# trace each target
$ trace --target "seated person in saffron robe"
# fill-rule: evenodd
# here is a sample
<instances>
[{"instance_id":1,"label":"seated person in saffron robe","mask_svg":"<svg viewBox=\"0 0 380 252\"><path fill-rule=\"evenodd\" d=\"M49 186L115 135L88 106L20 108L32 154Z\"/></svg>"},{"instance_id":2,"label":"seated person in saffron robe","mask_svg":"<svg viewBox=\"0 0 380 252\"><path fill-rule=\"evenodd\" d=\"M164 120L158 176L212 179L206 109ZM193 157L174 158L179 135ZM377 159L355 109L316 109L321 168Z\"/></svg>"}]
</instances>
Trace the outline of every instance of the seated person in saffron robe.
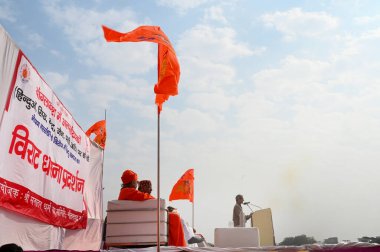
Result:
<instances>
[{"instance_id":1,"label":"seated person in saffron robe","mask_svg":"<svg viewBox=\"0 0 380 252\"><path fill-rule=\"evenodd\" d=\"M121 177L122 183L123 181L122 187L119 194L118 200L129 200L142 201L150 199L154 199L154 197L147 193L141 192L136 189L138 184L138 178L137 174L130 170L125 170L122 175Z\"/></svg>"},{"instance_id":2,"label":"seated person in saffron robe","mask_svg":"<svg viewBox=\"0 0 380 252\"><path fill-rule=\"evenodd\" d=\"M136 173L130 170L125 170L122 175L121 177L122 183L123 181L122 187L119 194L118 200L125 200L142 201L150 199L154 199L154 197L147 193L142 192L137 190L138 181L138 177ZM106 216L103 226L103 233L102 238L104 242L106 238L106 232L107 218Z\"/></svg>"},{"instance_id":3,"label":"seated person in saffron robe","mask_svg":"<svg viewBox=\"0 0 380 252\"><path fill-rule=\"evenodd\" d=\"M180 215L178 213L175 208L169 206L168 209L168 216L169 230L168 245L171 246L179 246L186 247L187 245L185 238L184 231Z\"/></svg>"},{"instance_id":4,"label":"seated person in saffron robe","mask_svg":"<svg viewBox=\"0 0 380 252\"><path fill-rule=\"evenodd\" d=\"M205 240L203 236L196 234L195 235L195 230L191 227L189 225L183 218L181 218L176 208L172 207L173 206L169 206L167 207L169 214L174 213L175 213L179 216L179 221L181 222L183 233L186 245L192 247L197 246L198 243L204 247L207 245ZM178 232L174 235L180 235L181 231L176 231ZM170 218L169 221L169 228L171 227L170 224ZM171 217L174 218L178 218L178 217ZM169 234L169 239L170 237L170 232ZM169 246L170 244L170 239L169 241Z\"/></svg>"}]
</instances>

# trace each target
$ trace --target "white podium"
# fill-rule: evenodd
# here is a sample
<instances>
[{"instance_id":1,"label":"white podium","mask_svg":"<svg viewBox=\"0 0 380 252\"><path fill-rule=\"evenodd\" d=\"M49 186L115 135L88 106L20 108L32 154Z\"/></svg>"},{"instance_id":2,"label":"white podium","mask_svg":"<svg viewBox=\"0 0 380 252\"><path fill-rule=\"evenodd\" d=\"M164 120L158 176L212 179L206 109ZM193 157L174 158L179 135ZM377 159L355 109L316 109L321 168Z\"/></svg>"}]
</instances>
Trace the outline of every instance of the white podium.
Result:
<instances>
[{"instance_id":1,"label":"white podium","mask_svg":"<svg viewBox=\"0 0 380 252\"><path fill-rule=\"evenodd\" d=\"M232 248L253 247L260 247L259 230L256 228L233 227L235 228L215 228L214 239L215 247L226 248Z\"/></svg>"}]
</instances>

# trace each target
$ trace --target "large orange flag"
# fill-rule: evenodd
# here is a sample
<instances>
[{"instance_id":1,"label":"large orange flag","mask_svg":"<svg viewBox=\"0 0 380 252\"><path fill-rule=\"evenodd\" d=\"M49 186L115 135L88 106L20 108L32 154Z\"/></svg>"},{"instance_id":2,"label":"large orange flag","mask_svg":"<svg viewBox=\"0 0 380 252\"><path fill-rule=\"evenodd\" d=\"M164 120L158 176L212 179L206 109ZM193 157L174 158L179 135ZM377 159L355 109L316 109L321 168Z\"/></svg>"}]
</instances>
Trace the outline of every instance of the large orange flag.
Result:
<instances>
[{"instance_id":1,"label":"large orange flag","mask_svg":"<svg viewBox=\"0 0 380 252\"><path fill-rule=\"evenodd\" d=\"M191 202L193 202L194 198L194 169L189 169L184 173L174 186L169 197L169 201L183 199L187 199Z\"/></svg>"},{"instance_id":2,"label":"large orange flag","mask_svg":"<svg viewBox=\"0 0 380 252\"><path fill-rule=\"evenodd\" d=\"M153 42L158 44L158 82L155 84L154 89L156 96L155 102L161 112L162 105L170 96L174 96L178 94L178 84L180 76L180 68L175 51L166 35L159 26L141 26L127 33L121 33L104 26L102 26L104 32L104 36L107 42Z\"/></svg>"},{"instance_id":3,"label":"large orange flag","mask_svg":"<svg viewBox=\"0 0 380 252\"><path fill-rule=\"evenodd\" d=\"M91 134L94 133L95 135L94 141L99 144L102 148L105 148L106 138L106 120L102 120L97 122L86 131L86 134L89 138Z\"/></svg>"}]
</instances>

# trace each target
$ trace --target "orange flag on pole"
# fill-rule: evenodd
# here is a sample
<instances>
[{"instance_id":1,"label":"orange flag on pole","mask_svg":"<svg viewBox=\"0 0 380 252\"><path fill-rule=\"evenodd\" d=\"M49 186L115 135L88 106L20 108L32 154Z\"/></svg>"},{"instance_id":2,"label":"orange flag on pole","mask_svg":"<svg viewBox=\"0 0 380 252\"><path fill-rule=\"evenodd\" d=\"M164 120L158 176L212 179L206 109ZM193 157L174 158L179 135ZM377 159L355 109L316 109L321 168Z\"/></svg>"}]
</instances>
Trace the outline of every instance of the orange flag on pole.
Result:
<instances>
[{"instance_id":1,"label":"orange flag on pole","mask_svg":"<svg viewBox=\"0 0 380 252\"><path fill-rule=\"evenodd\" d=\"M92 133L96 134L95 135L95 137L93 141L97 143L103 148L105 148L106 138L106 120L102 120L97 122L86 131L86 134L89 138Z\"/></svg>"},{"instance_id":2,"label":"orange flag on pole","mask_svg":"<svg viewBox=\"0 0 380 252\"><path fill-rule=\"evenodd\" d=\"M180 68L175 51L166 35L159 26L141 26L127 33L121 33L104 26L102 26L104 32L104 36L107 42L152 42L158 44L158 82L155 84L154 89L156 96L155 102L161 112L162 105L170 96L174 96L178 94L178 84L180 76Z\"/></svg>"},{"instance_id":3,"label":"orange flag on pole","mask_svg":"<svg viewBox=\"0 0 380 252\"><path fill-rule=\"evenodd\" d=\"M169 201L183 199L187 199L191 202L193 202L194 198L194 169L189 169L184 173L174 186L169 197Z\"/></svg>"}]
</instances>

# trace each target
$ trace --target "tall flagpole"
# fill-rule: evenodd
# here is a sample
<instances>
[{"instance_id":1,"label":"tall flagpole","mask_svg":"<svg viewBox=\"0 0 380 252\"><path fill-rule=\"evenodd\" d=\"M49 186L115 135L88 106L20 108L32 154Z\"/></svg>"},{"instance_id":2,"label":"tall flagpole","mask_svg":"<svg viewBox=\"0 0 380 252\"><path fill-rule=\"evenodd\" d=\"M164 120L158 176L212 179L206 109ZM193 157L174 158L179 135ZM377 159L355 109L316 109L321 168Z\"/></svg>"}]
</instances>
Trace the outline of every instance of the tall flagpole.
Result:
<instances>
[{"instance_id":1,"label":"tall flagpole","mask_svg":"<svg viewBox=\"0 0 380 252\"><path fill-rule=\"evenodd\" d=\"M194 196L195 192L193 191L195 190L194 183L194 176L193 179L193 183L192 194L193 192L192 199L192 225L193 229L195 229L194 218L194 201L195 203Z\"/></svg>"},{"instance_id":2,"label":"tall flagpole","mask_svg":"<svg viewBox=\"0 0 380 252\"><path fill-rule=\"evenodd\" d=\"M193 230L195 228L194 225L194 201L193 199L192 206L192 224Z\"/></svg>"},{"instance_id":3,"label":"tall flagpole","mask_svg":"<svg viewBox=\"0 0 380 252\"><path fill-rule=\"evenodd\" d=\"M102 158L102 168L101 173L102 171L102 180L103 181L104 167L105 157L105 147L103 147ZM106 221L107 215L104 220L104 218L103 214L101 215L102 217L101 221L102 223L102 227L106 227ZM103 198L102 196L101 204L101 213L105 212L104 211ZM105 120L105 128L107 123L106 118L106 108L105 110L104 118ZM102 195L103 196L104 190L104 186L103 182L102 181L102 191ZM105 242L105 240L101 242L101 246L103 246ZM105 232L105 230L102 231Z\"/></svg>"},{"instance_id":4,"label":"tall flagpole","mask_svg":"<svg viewBox=\"0 0 380 252\"><path fill-rule=\"evenodd\" d=\"M105 146L103 149L102 157L103 155L102 159L103 157L102 172L102 178L103 176L104 165L105 157ZM107 123L106 118L106 108L105 110L105 115L104 113L105 118L104 116L105 120L105 128ZM101 208L103 214L103 206L104 208L103 203L103 199L102 202L102 206ZM104 188L101 189L104 190ZM103 188L103 185L102 186Z\"/></svg>"},{"instance_id":5,"label":"tall flagpole","mask_svg":"<svg viewBox=\"0 0 380 252\"><path fill-rule=\"evenodd\" d=\"M160 109L158 105L157 108L157 114L158 118L157 123L157 251L159 252L160 250Z\"/></svg>"}]
</instances>

